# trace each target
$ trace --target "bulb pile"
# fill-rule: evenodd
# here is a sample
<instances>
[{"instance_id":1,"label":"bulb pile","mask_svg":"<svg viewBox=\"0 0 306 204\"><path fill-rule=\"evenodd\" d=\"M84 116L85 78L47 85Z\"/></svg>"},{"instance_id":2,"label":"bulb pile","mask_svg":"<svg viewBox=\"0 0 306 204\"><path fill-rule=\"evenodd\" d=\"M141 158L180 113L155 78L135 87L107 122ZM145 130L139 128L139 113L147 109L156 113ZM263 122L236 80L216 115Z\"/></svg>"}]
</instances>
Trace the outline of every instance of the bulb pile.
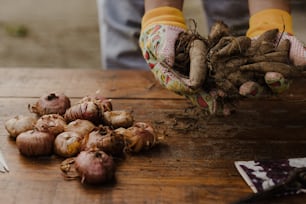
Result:
<instances>
[{"instance_id":1,"label":"bulb pile","mask_svg":"<svg viewBox=\"0 0 306 204\"><path fill-rule=\"evenodd\" d=\"M19 151L23 156L32 157L56 155L64 159L61 163L60 169L66 179L71 179L78 178L82 183L93 184L99 184L107 182L113 178L115 171L115 161L114 157L119 157L127 153L138 153L142 151L147 151L156 145L159 141L155 131L151 124L144 122L135 121L131 112L124 110L113 110L112 101L98 94L91 96L86 96L76 103L71 105L70 99L62 93L51 93L41 96L36 103L27 105L31 116L19 115L10 119L5 122L5 127L11 138L16 141L16 145Z\"/></svg>"}]
</instances>

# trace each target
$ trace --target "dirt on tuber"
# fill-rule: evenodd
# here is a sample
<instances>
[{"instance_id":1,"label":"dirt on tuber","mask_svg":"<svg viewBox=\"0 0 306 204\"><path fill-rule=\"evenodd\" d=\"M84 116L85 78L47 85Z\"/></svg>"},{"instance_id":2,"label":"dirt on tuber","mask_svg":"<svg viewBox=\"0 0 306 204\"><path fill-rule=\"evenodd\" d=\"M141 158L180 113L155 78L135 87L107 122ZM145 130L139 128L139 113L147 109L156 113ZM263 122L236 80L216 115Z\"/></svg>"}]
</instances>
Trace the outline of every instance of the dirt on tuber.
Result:
<instances>
[{"instance_id":1,"label":"dirt on tuber","mask_svg":"<svg viewBox=\"0 0 306 204\"><path fill-rule=\"evenodd\" d=\"M234 36L227 25L222 22L217 22L210 30L207 38L199 35L196 31L196 29L183 32L179 35L175 45L175 62L172 70L181 76L189 79L192 85L191 88L195 89L202 89L209 93L215 90L221 90L225 95L216 99L221 103L231 103L244 97L244 93L250 93L251 91L240 91L240 86L247 82L255 82L263 89L262 92L266 97L280 92L274 92L266 83L265 78L265 74L270 72L282 74L285 79L292 80L295 78L303 76L303 67L297 67L292 64L289 58L290 44L289 40L280 40L279 33L282 33L278 29L274 29L267 31L255 39L251 39L245 36ZM202 44L198 43L200 40ZM243 90L247 87L246 85Z\"/></svg>"}]
</instances>

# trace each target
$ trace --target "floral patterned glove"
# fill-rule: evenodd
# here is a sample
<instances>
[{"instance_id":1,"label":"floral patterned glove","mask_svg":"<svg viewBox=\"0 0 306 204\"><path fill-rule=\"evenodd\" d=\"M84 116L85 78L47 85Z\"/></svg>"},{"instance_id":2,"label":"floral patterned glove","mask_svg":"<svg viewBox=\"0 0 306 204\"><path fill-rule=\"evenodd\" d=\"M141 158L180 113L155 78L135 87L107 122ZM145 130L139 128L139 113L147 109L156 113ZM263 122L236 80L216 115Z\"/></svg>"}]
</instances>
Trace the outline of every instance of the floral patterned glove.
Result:
<instances>
[{"instance_id":1,"label":"floral patterned glove","mask_svg":"<svg viewBox=\"0 0 306 204\"><path fill-rule=\"evenodd\" d=\"M289 56L292 63L294 66L306 65L306 49L302 42L299 41L293 34L292 23L292 19L291 15L287 12L282 10L276 9L266 9L268 10L261 11L255 14L251 17L249 21L250 27L247 33L248 37L255 39L263 33L268 30L276 28L280 31L278 37L281 41L287 39L290 41L290 49ZM289 88L289 82L279 73L271 72L267 72L265 76L265 80L267 84L271 89L275 93L281 93ZM260 87L254 82L251 89L247 89L244 94L247 95L251 95L255 96L260 94ZM257 90L257 92L254 94L254 90Z\"/></svg>"},{"instance_id":2,"label":"floral patterned glove","mask_svg":"<svg viewBox=\"0 0 306 204\"><path fill-rule=\"evenodd\" d=\"M219 105L218 104L216 99L218 95L217 91L213 93L207 93L201 89L193 88L190 78L181 77L170 68L173 67L175 56L175 43L179 34L187 29L183 15L181 11L175 8L169 7L160 7L149 11L145 14L142 20L142 30L139 42L143 55L156 79L160 82L160 84L169 90L187 98L194 104L206 110L211 114L218 114L229 115L230 110Z\"/></svg>"}]
</instances>

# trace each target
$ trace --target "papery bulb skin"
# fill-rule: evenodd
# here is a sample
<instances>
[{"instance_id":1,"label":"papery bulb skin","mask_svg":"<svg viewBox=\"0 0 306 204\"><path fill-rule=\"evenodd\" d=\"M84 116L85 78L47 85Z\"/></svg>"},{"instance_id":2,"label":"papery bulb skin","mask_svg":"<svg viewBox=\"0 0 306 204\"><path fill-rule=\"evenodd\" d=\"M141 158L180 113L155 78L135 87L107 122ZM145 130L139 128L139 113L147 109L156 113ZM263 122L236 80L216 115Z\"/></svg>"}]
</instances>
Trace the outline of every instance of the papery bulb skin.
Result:
<instances>
[{"instance_id":1,"label":"papery bulb skin","mask_svg":"<svg viewBox=\"0 0 306 204\"><path fill-rule=\"evenodd\" d=\"M71 104L70 100L65 94L61 93L51 92L53 93L46 94L40 97L36 103L32 105L29 104L28 108L30 112L35 113L39 116L45 115L48 114L56 114L63 115L66 111L69 107L70 109Z\"/></svg>"},{"instance_id":2,"label":"papery bulb skin","mask_svg":"<svg viewBox=\"0 0 306 204\"><path fill-rule=\"evenodd\" d=\"M54 153L59 156L64 157L66 158L75 156L76 155L80 152L81 147L82 137L78 133L70 131L71 132L63 132L56 136L54 143Z\"/></svg>"},{"instance_id":3,"label":"papery bulb skin","mask_svg":"<svg viewBox=\"0 0 306 204\"><path fill-rule=\"evenodd\" d=\"M115 165L112 157L108 155L104 152L97 149L92 149L85 151L81 151L77 157L75 159L75 167L81 178L81 182L83 183L92 184L101 184L110 181L114 176L115 169Z\"/></svg>"},{"instance_id":4,"label":"papery bulb skin","mask_svg":"<svg viewBox=\"0 0 306 204\"><path fill-rule=\"evenodd\" d=\"M61 115L57 114L48 114L40 117L37 121L35 125L35 129L42 132L48 132L54 135L55 136L59 134L64 131L67 124L65 120Z\"/></svg>"},{"instance_id":5,"label":"papery bulb skin","mask_svg":"<svg viewBox=\"0 0 306 204\"><path fill-rule=\"evenodd\" d=\"M22 155L30 157L41 156L49 156L53 153L53 149L54 137L52 134L46 132L42 132L35 130L30 130L20 134L16 139L16 143L19 150Z\"/></svg>"},{"instance_id":6,"label":"papery bulb skin","mask_svg":"<svg viewBox=\"0 0 306 204\"><path fill-rule=\"evenodd\" d=\"M5 128L9 134L10 137L16 139L17 136L21 133L33 129L36 123L37 119L36 117L30 116L20 115L18 115L6 121L5 122Z\"/></svg>"}]
</instances>

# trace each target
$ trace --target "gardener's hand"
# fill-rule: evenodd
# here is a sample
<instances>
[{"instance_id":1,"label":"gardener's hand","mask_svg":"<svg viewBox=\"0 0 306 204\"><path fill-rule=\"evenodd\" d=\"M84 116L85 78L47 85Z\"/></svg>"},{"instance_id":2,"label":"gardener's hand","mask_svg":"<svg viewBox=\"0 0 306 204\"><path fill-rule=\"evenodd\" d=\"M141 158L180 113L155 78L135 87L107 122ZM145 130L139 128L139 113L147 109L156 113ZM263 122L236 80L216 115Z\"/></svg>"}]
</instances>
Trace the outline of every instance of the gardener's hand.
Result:
<instances>
[{"instance_id":1,"label":"gardener's hand","mask_svg":"<svg viewBox=\"0 0 306 204\"><path fill-rule=\"evenodd\" d=\"M306 65L306 49L303 43L296 38L293 34L292 23L292 18L290 14L286 11L278 9L268 9L258 12L251 16L250 21L250 27L247 33L247 36L253 39L257 39L261 34L269 30L277 28L279 31L277 37L274 41L276 46L285 40L289 40L290 44L289 57L292 64L296 66ZM277 94L286 91L289 87L289 82L282 74L273 72L266 72L265 79L266 83L272 91ZM241 87L241 94L248 96L254 96L256 97L261 95L263 90L264 89L254 82L249 82L251 83L246 84Z\"/></svg>"},{"instance_id":2,"label":"gardener's hand","mask_svg":"<svg viewBox=\"0 0 306 204\"><path fill-rule=\"evenodd\" d=\"M286 39L290 41L291 45L290 50L290 58L293 64L297 66L300 65L306 65L306 49L303 43L296 38L293 33L292 24L292 19L291 15L287 12L282 10L274 9L268 9L257 13L250 17L250 27L248 31L247 36L253 38L258 36L268 30L276 28L279 30L279 36L278 34L279 41Z\"/></svg>"},{"instance_id":3,"label":"gardener's hand","mask_svg":"<svg viewBox=\"0 0 306 204\"><path fill-rule=\"evenodd\" d=\"M206 110L211 114L221 113L227 115L230 111L228 108L220 107L217 103L216 97L223 94L218 92L207 93L201 89L193 87L193 82L190 78L183 77L176 73L172 69L175 59L175 43L179 34L182 32L186 31L186 24L182 12L178 9L170 7L159 7L146 12L142 21L142 30L139 42L143 55L155 77L160 83L164 87L171 91L184 96L190 100L194 104Z\"/></svg>"}]
</instances>

